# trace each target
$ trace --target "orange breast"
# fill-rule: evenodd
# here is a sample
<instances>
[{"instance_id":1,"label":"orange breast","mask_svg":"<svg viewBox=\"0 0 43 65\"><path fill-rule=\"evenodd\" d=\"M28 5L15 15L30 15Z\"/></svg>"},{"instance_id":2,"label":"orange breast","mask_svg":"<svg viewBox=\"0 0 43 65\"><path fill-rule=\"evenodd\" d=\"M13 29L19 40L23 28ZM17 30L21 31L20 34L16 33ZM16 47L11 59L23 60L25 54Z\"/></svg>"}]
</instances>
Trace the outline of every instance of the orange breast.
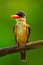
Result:
<instances>
[{"instance_id":1,"label":"orange breast","mask_svg":"<svg viewBox=\"0 0 43 65\"><path fill-rule=\"evenodd\" d=\"M17 25L16 30L17 42L21 45L23 45L23 42L25 44L26 43L27 35L26 29L26 25Z\"/></svg>"}]
</instances>

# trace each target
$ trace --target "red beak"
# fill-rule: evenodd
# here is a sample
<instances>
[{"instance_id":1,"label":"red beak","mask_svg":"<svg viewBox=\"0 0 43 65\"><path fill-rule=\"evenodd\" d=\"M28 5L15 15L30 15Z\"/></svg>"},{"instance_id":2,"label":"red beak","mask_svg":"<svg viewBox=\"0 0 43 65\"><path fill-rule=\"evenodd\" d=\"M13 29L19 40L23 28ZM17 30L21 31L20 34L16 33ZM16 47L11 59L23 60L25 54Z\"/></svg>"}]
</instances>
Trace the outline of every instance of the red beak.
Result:
<instances>
[{"instance_id":1,"label":"red beak","mask_svg":"<svg viewBox=\"0 0 43 65\"><path fill-rule=\"evenodd\" d=\"M17 15L12 15L11 17L16 19L21 17Z\"/></svg>"}]
</instances>

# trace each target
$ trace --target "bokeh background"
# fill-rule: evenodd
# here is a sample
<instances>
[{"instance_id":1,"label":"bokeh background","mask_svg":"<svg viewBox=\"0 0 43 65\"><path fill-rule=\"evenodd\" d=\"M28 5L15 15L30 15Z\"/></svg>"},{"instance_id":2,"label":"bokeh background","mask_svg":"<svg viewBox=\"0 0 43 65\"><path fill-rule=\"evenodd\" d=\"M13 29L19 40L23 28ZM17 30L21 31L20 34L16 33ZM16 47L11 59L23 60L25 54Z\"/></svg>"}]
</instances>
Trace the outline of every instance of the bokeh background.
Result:
<instances>
[{"instance_id":1,"label":"bokeh background","mask_svg":"<svg viewBox=\"0 0 43 65\"><path fill-rule=\"evenodd\" d=\"M17 11L22 10L26 13L27 23L30 24L31 28L31 34L29 40L29 42L39 40L43 40L43 0L0 0L0 48L2 48L16 45L15 40L13 33L13 27L16 22L15 20L11 18L11 15L16 13ZM43 47L40 48L34 49L35 50L26 51L27 59L25 62L21 62L20 59L20 53L17 53L13 54L15 53L7 55L2 57L0 57L0 65L43 65Z\"/></svg>"}]
</instances>

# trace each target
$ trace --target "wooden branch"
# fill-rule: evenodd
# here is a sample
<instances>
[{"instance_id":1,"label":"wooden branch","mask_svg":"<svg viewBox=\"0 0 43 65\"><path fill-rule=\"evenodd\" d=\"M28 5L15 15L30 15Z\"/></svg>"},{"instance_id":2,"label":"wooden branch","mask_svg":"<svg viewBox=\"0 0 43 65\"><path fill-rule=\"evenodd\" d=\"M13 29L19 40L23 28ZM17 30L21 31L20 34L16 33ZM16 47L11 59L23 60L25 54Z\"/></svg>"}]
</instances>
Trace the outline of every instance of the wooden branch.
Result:
<instances>
[{"instance_id":1,"label":"wooden branch","mask_svg":"<svg viewBox=\"0 0 43 65\"><path fill-rule=\"evenodd\" d=\"M5 55L13 53L20 52L24 50L29 50L34 49L40 47L42 47L43 45L43 40L38 40L40 41L30 42L26 44L26 45L22 47L14 46L6 48L0 48L0 57Z\"/></svg>"}]
</instances>

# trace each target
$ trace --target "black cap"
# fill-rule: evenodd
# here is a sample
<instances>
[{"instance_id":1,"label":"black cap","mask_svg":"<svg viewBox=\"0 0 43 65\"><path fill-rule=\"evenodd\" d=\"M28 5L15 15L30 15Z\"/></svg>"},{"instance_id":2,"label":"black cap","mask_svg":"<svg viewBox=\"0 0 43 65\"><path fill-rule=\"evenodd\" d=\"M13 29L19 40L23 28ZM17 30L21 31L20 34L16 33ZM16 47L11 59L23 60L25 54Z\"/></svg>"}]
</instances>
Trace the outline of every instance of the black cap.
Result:
<instances>
[{"instance_id":1,"label":"black cap","mask_svg":"<svg viewBox=\"0 0 43 65\"><path fill-rule=\"evenodd\" d=\"M25 16L24 12L22 11L20 11L16 13L16 15L20 15L19 16L24 18Z\"/></svg>"}]
</instances>

